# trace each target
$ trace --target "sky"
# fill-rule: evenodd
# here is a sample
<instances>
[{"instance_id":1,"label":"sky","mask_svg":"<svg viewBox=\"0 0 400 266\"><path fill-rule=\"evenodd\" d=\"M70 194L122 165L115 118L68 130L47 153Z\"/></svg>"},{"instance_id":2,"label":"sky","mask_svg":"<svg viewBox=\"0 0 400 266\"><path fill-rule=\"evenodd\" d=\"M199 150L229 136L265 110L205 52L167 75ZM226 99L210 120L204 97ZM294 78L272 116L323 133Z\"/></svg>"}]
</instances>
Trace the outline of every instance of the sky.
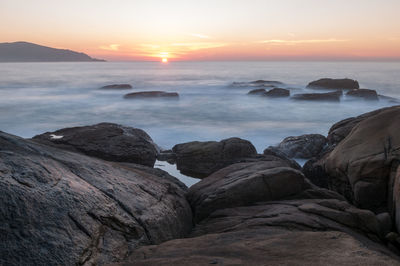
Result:
<instances>
[{"instance_id":1,"label":"sky","mask_svg":"<svg viewBox=\"0 0 400 266\"><path fill-rule=\"evenodd\" d=\"M86 53L93 57L119 61L144 60L160 60L165 57L168 61L237 60L400 60L400 0L200 0L30 0L0 0L0 42L26 41L57 48L69 49Z\"/></svg>"}]
</instances>

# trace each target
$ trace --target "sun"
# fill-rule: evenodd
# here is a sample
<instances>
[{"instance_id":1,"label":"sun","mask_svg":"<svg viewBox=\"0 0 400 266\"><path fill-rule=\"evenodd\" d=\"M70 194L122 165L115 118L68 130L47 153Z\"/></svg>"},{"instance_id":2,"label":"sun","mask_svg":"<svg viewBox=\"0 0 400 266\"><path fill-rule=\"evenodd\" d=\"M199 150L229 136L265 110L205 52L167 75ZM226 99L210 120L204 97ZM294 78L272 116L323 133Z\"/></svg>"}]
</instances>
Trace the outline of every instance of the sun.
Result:
<instances>
[{"instance_id":1,"label":"sun","mask_svg":"<svg viewBox=\"0 0 400 266\"><path fill-rule=\"evenodd\" d=\"M168 59L166 58L162 58L162 62L165 63L169 62L168 61Z\"/></svg>"}]
</instances>

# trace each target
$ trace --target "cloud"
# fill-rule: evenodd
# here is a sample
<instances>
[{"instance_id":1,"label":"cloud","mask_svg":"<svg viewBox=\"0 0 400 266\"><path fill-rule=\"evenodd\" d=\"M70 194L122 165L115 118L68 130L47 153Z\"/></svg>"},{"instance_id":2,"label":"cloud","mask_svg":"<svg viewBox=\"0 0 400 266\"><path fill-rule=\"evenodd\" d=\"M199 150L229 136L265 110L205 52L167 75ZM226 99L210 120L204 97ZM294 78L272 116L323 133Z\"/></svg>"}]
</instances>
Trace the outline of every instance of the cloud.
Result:
<instances>
[{"instance_id":1,"label":"cloud","mask_svg":"<svg viewBox=\"0 0 400 266\"><path fill-rule=\"evenodd\" d=\"M192 33L188 35L190 35L190 36L199 38L204 39L209 39L212 37L202 34L196 33Z\"/></svg>"},{"instance_id":2,"label":"cloud","mask_svg":"<svg viewBox=\"0 0 400 266\"><path fill-rule=\"evenodd\" d=\"M172 43L171 46L180 47L181 47L184 49L190 50L191 51L203 49L215 48L222 47L227 45L227 43L211 42L192 42L186 43L188 42L183 42L181 43Z\"/></svg>"},{"instance_id":3,"label":"cloud","mask_svg":"<svg viewBox=\"0 0 400 266\"><path fill-rule=\"evenodd\" d=\"M114 51L118 51L120 46L119 44L112 44L108 45L101 46L98 48L105 50Z\"/></svg>"},{"instance_id":4,"label":"cloud","mask_svg":"<svg viewBox=\"0 0 400 266\"><path fill-rule=\"evenodd\" d=\"M334 38L330 39L318 39L298 40L285 40L275 39L258 41L257 43L262 43L266 44L279 45L279 44L284 45L294 45L301 44L320 43L326 43L345 42L349 40L337 39L332 39Z\"/></svg>"}]
</instances>

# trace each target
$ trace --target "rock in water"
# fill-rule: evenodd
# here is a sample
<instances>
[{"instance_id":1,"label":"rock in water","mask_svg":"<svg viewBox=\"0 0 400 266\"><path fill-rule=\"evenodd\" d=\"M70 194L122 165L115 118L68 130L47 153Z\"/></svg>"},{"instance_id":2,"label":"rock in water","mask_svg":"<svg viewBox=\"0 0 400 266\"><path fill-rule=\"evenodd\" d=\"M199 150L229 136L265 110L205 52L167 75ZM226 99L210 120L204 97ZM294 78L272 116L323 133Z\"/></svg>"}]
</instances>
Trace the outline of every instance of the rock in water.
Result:
<instances>
[{"instance_id":1,"label":"rock in water","mask_svg":"<svg viewBox=\"0 0 400 266\"><path fill-rule=\"evenodd\" d=\"M186 187L177 180L161 170L133 164L109 162L37 143L0 132L0 264L5 265L101 265L122 260L137 247L147 244L157 244L170 239L184 237L192 227L191 209L185 198Z\"/></svg>"},{"instance_id":2,"label":"rock in water","mask_svg":"<svg viewBox=\"0 0 400 266\"><path fill-rule=\"evenodd\" d=\"M278 145L277 149L281 151L285 154L290 158L302 158L306 159L318 156L321 152L327 143L327 139L323 135L317 134L306 134L306 135L287 137Z\"/></svg>"},{"instance_id":3,"label":"rock in water","mask_svg":"<svg viewBox=\"0 0 400 266\"><path fill-rule=\"evenodd\" d=\"M250 91L249 90L248 95L262 95L267 92L266 91L265 89L264 89L254 89Z\"/></svg>"},{"instance_id":4,"label":"rock in water","mask_svg":"<svg viewBox=\"0 0 400 266\"><path fill-rule=\"evenodd\" d=\"M319 93L310 93L300 94L296 94L291 97L291 99L295 100L314 101L324 101L339 102L342 95L342 92L340 91L335 91L337 92Z\"/></svg>"},{"instance_id":5,"label":"rock in water","mask_svg":"<svg viewBox=\"0 0 400 266\"><path fill-rule=\"evenodd\" d=\"M343 89L350 90L359 89L359 85L358 81L346 78L344 79L338 79L324 78L309 83L306 88L319 89Z\"/></svg>"},{"instance_id":6,"label":"rock in water","mask_svg":"<svg viewBox=\"0 0 400 266\"><path fill-rule=\"evenodd\" d=\"M278 88L274 88L263 94L263 96L272 98L289 97L290 95L290 91L288 89Z\"/></svg>"},{"instance_id":7,"label":"rock in water","mask_svg":"<svg viewBox=\"0 0 400 266\"><path fill-rule=\"evenodd\" d=\"M127 99L131 99L150 98L170 98L175 99L179 98L179 94L175 92L154 91L153 91L146 91L142 92L137 92L131 93L124 95L124 98Z\"/></svg>"},{"instance_id":8,"label":"rock in water","mask_svg":"<svg viewBox=\"0 0 400 266\"><path fill-rule=\"evenodd\" d=\"M113 85L107 85L100 88L102 89L132 89L132 86L129 84L111 84Z\"/></svg>"},{"instance_id":9,"label":"rock in water","mask_svg":"<svg viewBox=\"0 0 400 266\"><path fill-rule=\"evenodd\" d=\"M140 129L109 123L101 123L96 125L79 127L67 128L38 135L33 138L34 141L50 145L54 145L60 148L76 151L92 156L111 161L128 162L140 164L153 167L156 159L157 152L157 148L151 138L147 133Z\"/></svg>"},{"instance_id":10,"label":"rock in water","mask_svg":"<svg viewBox=\"0 0 400 266\"><path fill-rule=\"evenodd\" d=\"M176 155L177 169L181 171L182 174L197 178L203 178L222 168L239 161L242 159L256 155L257 153L255 148L249 141L238 138L230 138L218 142L214 141L204 142L198 142L198 141L179 144L175 145L172 150Z\"/></svg>"},{"instance_id":11,"label":"rock in water","mask_svg":"<svg viewBox=\"0 0 400 266\"><path fill-rule=\"evenodd\" d=\"M377 93L375 90L365 89L357 89L355 90L351 90L346 93L346 95L355 98L360 98L366 100L375 101L379 101Z\"/></svg>"}]
</instances>

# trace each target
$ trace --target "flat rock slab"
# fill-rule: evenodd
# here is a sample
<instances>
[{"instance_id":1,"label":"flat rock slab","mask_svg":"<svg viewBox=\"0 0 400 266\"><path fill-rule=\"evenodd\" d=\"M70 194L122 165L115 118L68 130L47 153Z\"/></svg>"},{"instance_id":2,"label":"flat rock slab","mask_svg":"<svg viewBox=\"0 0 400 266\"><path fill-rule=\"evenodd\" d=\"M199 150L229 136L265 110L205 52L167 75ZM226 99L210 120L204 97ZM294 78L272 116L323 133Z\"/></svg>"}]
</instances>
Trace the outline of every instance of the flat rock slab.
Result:
<instances>
[{"instance_id":1,"label":"flat rock slab","mask_svg":"<svg viewBox=\"0 0 400 266\"><path fill-rule=\"evenodd\" d=\"M113 90L122 89L132 89L132 86L129 84L114 84L110 85L107 85L100 88L101 89L115 89Z\"/></svg>"},{"instance_id":2,"label":"flat rock slab","mask_svg":"<svg viewBox=\"0 0 400 266\"><path fill-rule=\"evenodd\" d=\"M179 98L179 94L176 92L155 91L154 91L145 91L141 92L137 92L131 93L124 95L124 98L127 99L134 99L153 98L166 98L177 99Z\"/></svg>"}]
</instances>

